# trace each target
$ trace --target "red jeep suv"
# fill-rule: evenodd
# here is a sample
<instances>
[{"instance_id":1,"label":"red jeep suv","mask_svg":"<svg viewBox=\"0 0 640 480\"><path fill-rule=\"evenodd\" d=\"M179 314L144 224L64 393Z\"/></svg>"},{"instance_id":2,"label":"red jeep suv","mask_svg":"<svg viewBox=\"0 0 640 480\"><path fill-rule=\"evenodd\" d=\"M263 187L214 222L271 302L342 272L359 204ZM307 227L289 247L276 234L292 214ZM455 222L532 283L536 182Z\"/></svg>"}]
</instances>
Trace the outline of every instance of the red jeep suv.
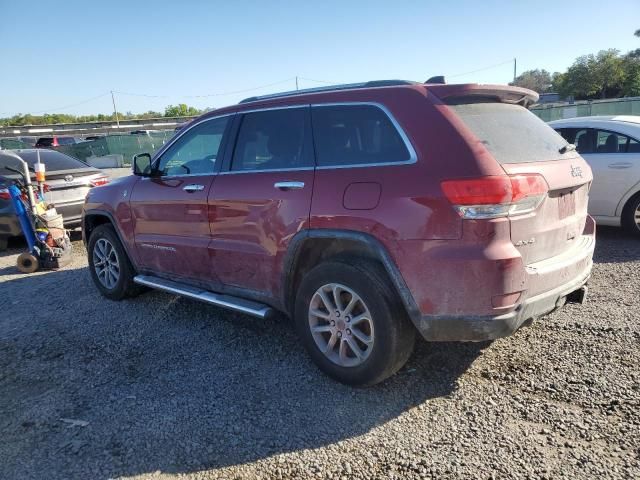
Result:
<instances>
[{"instance_id":1,"label":"red jeep suv","mask_svg":"<svg viewBox=\"0 0 640 480\"><path fill-rule=\"evenodd\" d=\"M484 341L511 334L524 324L569 302L582 302L592 266L595 237L594 221L587 215L587 197L592 178L590 167L561 136L525 108L538 99L533 91L507 86L425 84L403 81L378 81L249 98L237 105L207 113L184 128L155 155L141 154L134 159L133 175L89 191L84 208L83 227L91 275L101 294L116 301L135 294L147 286L263 318L277 310L291 317L308 352L322 370L340 382L371 386L396 372L411 355L416 331L428 341Z\"/></svg>"}]
</instances>

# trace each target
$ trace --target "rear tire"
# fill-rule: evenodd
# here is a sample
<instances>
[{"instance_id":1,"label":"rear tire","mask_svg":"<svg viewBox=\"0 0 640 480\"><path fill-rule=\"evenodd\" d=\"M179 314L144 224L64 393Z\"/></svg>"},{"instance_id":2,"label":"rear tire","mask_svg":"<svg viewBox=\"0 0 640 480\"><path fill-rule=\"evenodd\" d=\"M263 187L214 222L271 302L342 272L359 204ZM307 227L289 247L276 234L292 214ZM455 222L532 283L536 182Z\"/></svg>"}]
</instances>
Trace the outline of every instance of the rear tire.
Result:
<instances>
[{"instance_id":1,"label":"rear tire","mask_svg":"<svg viewBox=\"0 0 640 480\"><path fill-rule=\"evenodd\" d=\"M628 233L640 238L640 193L636 193L627 203L623 209L621 217L621 222L622 226Z\"/></svg>"},{"instance_id":2,"label":"rear tire","mask_svg":"<svg viewBox=\"0 0 640 480\"><path fill-rule=\"evenodd\" d=\"M294 315L297 329L305 347L314 361L323 372L340 382L356 386L367 386L381 382L395 373L404 365L412 353L415 339L415 330L394 291L390 291L389 282L385 273L379 265L370 261L356 260L349 263L331 261L318 265L305 275L297 292Z\"/></svg>"},{"instance_id":3,"label":"rear tire","mask_svg":"<svg viewBox=\"0 0 640 480\"><path fill-rule=\"evenodd\" d=\"M143 290L133 282L135 271L113 227L104 223L93 230L88 243L88 260L90 273L96 286L103 296L112 300L120 300L137 295Z\"/></svg>"}]
</instances>

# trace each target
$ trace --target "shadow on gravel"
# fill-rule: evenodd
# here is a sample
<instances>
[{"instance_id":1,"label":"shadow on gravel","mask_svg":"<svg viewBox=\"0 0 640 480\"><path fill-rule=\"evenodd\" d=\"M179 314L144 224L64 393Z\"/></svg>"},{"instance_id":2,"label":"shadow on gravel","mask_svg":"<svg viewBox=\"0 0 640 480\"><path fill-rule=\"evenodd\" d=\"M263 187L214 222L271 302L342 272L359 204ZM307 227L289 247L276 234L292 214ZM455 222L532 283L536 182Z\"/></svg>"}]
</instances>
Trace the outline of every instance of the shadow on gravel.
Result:
<instances>
[{"instance_id":1,"label":"shadow on gravel","mask_svg":"<svg viewBox=\"0 0 640 480\"><path fill-rule=\"evenodd\" d=\"M383 384L367 389L355 389L337 383L320 373L303 351L288 320L261 321L159 292L150 292L125 302L111 302L100 297L92 284L86 267L15 279L1 284L0 304L0 410L0 455L7 478L36 478L46 471L48 478L99 478L129 476L157 471L186 473L255 461L279 453L318 448L367 433L412 408L436 398L449 396L456 387L458 379L489 344L428 344L418 340L415 353L405 368ZM60 419L81 420L74 424Z\"/></svg>"},{"instance_id":2,"label":"shadow on gravel","mask_svg":"<svg viewBox=\"0 0 640 480\"><path fill-rule=\"evenodd\" d=\"M640 238L634 236L627 233L621 228L598 226L596 236L596 246L594 256L594 262L599 263L620 263L636 261L640 259Z\"/></svg>"}]
</instances>

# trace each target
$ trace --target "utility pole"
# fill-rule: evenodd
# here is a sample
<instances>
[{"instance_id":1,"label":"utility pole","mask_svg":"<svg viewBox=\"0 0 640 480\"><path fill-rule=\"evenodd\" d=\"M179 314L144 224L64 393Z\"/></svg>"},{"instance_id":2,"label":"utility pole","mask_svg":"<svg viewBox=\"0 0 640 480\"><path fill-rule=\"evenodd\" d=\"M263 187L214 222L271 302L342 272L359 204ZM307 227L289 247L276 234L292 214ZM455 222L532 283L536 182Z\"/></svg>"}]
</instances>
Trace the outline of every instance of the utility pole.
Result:
<instances>
[{"instance_id":1,"label":"utility pole","mask_svg":"<svg viewBox=\"0 0 640 480\"><path fill-rule=\"evenodd\" d=\"M115 102L114 94L112 90L111 92L112 100L115 116L118 130L120 128L118 114Z\"/></svg>"},{"instance_id":2,"label":"utility pole","mask_svg":"<svg viewBox=\"0 0 640 480\"><path fill-rule=\"evenodd\" d=\"M298 85L298 76L295 77L296 87L296 91L299 90Z\"/></svg>"},{"instance_id":3,"label":"utility pole","mask_svg":"<svg viewBox=\"0 0 640 480\"><path fill-rule=\"evenodd\" d=\"M517 69L517 61L515 57L514 59L513 77L513 81L515 85L515 83L517 74L516 75Z\"/></svg>"}]
</instances>

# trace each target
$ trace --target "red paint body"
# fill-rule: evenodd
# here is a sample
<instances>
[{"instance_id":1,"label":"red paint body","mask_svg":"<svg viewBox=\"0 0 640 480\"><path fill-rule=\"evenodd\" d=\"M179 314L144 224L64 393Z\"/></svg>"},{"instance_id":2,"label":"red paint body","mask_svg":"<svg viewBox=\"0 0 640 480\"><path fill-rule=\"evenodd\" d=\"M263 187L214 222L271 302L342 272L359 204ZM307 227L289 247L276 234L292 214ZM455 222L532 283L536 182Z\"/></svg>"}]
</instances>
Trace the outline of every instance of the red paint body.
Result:
<instances>
[{"instance_id":1,"label":"red paint body","mask_svg":"<svg viewBox=\"0 0 640 480\"><path fill-rule=\"evenodd\" d=\"M192 283L204 284L213 290L229 287L250 291L266 298L278 299L284 297L285 259L293 236L306 229L327 229L366 233L378 240L392 259L422 316L475 316L492 317L515 311L522 301L589 274L593 249L594 226L586 211L591 168L576 154L560 161L500 164L445 102L450 97L465 94L491 94L505 101L533 94L518 88L469 85L413 85L316 93L241 104L211 112L206 117L288 105L304 105L346 102L372 102L384 105L404 131L417 155L416 163L368 167L338 168L313 168L297 171L247 172L228 173L223 171L205 177L163 180L131 176L92 190L85 206L86 216L101 211L111 214L137 271L168 275ZM517 217L482 220L462 219L442 192L442 180L478 177L533 172L544 176L551 192L535 212ZM559 192L575 188L575 213L562 219ZM303 190L282 191L274 188L275 181L304 181ZM187 183L205 184L205 190L189 194L181 189ZM570 175L571 167L580 166L583 175L577 179ZM583 241L586 248L575 247Z\"/></svg>"}]
</instances>

